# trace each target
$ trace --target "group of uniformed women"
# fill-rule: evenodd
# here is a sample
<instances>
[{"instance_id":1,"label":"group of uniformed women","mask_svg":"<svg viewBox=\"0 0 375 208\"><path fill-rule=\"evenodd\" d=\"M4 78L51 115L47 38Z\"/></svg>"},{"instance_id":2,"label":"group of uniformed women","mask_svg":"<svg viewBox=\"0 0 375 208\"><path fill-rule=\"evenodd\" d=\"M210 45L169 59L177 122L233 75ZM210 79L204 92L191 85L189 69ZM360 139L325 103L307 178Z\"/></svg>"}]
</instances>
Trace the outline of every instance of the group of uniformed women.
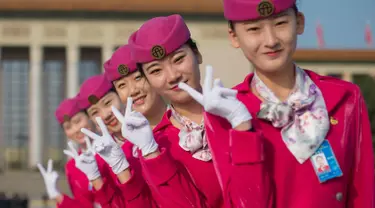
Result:
<instances>
[{"instance_id":1,"label":"group of uniformed women","mask_svg":"<svg viewBox=\"0 0 375 208\"><path fill-rule=\"evenodd\" d=\"M297 37L304 32L305 18L296 6L296 0L224 0L224 15L228 22L229 39L234 48L240 48L255 70L233 89L225 88L219 79L214 79L212 66L206 65L204 82L201 86L200 67L204 60L182 17L178 14L151 18L129 37L128 43L120 47L104 65L105 73L88 78L82 85L76 97L65 99L56 110L56 117L70 141L68 150L63 151L72 158L66 165L66 173L74 198L69 197L60 193L56 186L58 176L50 159L46 168L39 164L49 197L56 200L58 207L92 207L96 204L102 207L114 207L219 208L223 207L270 208L374 208L374 164L371 133L366 105L359 89L356 85L332 77L322 76L298 66L293 62L292 56L296 49ZM79 143L80 149L76 152L72 142ZM228 70L236 72L236 63Z\"/></svg>"}]
</instances>

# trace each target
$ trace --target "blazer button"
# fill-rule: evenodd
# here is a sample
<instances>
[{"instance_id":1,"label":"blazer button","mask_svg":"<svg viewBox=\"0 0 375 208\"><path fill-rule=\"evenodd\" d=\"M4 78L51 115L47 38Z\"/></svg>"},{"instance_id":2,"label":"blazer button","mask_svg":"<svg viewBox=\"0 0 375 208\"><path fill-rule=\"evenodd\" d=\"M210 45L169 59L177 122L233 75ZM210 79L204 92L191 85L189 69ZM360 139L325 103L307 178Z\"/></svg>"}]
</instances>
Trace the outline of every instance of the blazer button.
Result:
<instances>
[{"instance_id":1,"label":"blazer button","mask_svg":"<svg viewBox=\"0 0 375 208\"><path fill-rule=\"evenodd\" d=\"M336 195L336 200L338 201L342 201L343 199L343 194L340 192L339 191Z\"/></svg>"}]
</instances>

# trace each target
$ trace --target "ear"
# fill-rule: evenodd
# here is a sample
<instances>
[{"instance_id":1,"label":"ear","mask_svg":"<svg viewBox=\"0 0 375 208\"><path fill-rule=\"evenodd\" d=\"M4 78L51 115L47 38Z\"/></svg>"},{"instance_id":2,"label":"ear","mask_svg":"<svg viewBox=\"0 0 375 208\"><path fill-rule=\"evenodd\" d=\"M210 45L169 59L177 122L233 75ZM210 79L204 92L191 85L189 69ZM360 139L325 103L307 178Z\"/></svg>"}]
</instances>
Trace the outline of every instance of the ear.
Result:
<instances>
[{"instance_id":1,"label":"ear","mask_svg":"<svg viewBox=\"0 0 375 208\"><path fill-rule=\"evenodd\" d=\"M198 51L200 50L198 50L194 52L196 56L198 63L198 64L202 64L203 62L203 58L200 52Z\"/></svg>"},{"instance_id":2,"label":"ear","mask_svg":"<svg viewBox=\"0 0 375 208\"><path fill-rule=\"evenodd\" d=\"M305 17L303 13L302 12L298 12L297 15L296 20L297 26L296 30L298 35L300 35L304 33L305 25Z\"/></svg>"},{"instance_id":3,"label":"ear","mask_svg":"<svg viewBox=\"0 0 375 208\"><path fill-rule=\"evenodd\" d=\"M228 31L229 35L229 39L231 42L232 47L237 48L241 47L240 46L239 43L238 38L235 31L229 28Z\"/></svg>"},{"instance_id":4,"label":"ear","mask_svg":"<svg viewBox=\"0 0 375 208\"><path fill-rule=\"evenodd\" d=\"M231 21L229 21L228 24L228 35L229 41L230 41L233 48L238 48L240 47L240 43L239 43L236 31L235 32L236 23L235 23Z\"/></svg>"}]
</instances>

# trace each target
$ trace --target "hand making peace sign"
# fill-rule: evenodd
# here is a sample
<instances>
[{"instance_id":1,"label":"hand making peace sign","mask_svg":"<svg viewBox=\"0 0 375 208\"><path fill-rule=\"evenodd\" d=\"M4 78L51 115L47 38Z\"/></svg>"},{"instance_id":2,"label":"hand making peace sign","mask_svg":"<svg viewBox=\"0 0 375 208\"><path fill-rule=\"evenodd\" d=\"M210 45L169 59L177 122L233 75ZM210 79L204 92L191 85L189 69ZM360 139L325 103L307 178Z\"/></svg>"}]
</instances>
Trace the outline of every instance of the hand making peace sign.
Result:
<instances>
[{"instance_id":1,"label":"hand making peace sign","mask_svg":"<svg viewBox=\"0 0 375 208\"><path fill-rule=\"evenodd\" d=\"M178 86L192 96L193 100L194 99L203 106L206 112L222 117L228 120L234 128L244 122L251 120L251 116L245 105L236 98L237 92L236 90L231 89L223 87L223 85L220 79L215 79L212 85L213 75L213 70L211 65L206 66L206 71L205 78L203 86L203 94L197 91L186 84L181 82Z\"/></svg>"},{"instance_id":2,"label":"hand making peace sign","mask_svg":"<svg viewBox=\"0 0 375 208\"><path fill-rule=\"evenodd\" d=\"M53 160L51 159L48 160L47 170L39 163L38 162L37 166L44 180L47 192L48 195L50 199L54 199L61 194L59 192L57 189L57 181L59 176L57 172L55 171L53 171Z\"/></svg>"},{"instance_id":3,"label":"hand making peace sign","mask_svg":"<svg viewBox=\"0 0 375 208\"><path fill-rule=\"evenodd\" d=\"M112 110L117 119L123 124L121 129L122 133L122 136L135 145L141 150L143 156L147 155L154 152L158 150L158 145L154 139L153 132L151 128L147 119L140 113L132 110L133 99L130 97L128 97L126 106L125 115L122 115L120 111L113 106L112 105Z\"/></svg>"},{"instance_id":4,"label":"hand making peace sign","mask_svg":"<svg viewBox=\"0 0 375 208\"><path fill-rule=\"evenodd\" d=\"M81 131L83 133L94 140L93 144L93 148L109 165L112 169L115 174L118 174L128 168L129 164L122 149L114 140L103 121L100 117L96 117L96 121L103 135L101 136L85 128L82 128Z\"/></svg>"},{"instance_id":5,"label":"hand making peace sign","mask_svg":"<svg viewBox=\"0 0 375 208\"><path fill-rule=\"evenodd\" d=\"M95 152L88 137L85 137L86 147L87 149L80 154L78 154L78 153L74 147L72 142L70 140L68 143L70 150L64 150L63 153L71 157L75 160L75 166L84 173L90 181L94 180L100 177L101 176L98 167L95 157Z\"/></svg>"}]
</instances>

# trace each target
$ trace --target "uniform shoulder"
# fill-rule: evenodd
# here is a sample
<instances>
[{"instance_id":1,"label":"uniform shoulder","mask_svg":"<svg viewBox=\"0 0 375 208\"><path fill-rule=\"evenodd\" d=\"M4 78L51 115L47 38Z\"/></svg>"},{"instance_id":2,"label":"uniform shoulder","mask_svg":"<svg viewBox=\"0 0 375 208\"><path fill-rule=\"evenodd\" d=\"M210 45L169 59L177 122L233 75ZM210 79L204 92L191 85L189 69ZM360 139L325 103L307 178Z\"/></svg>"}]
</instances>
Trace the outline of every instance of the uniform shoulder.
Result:
<instances>
[{"instance_id":1,"label":"uniform shoulder","mask_svg":"<svg viewBox=\"0 0 375 208\"><path fill-rule=\"evenodd\" d=\"M335 77L331 76L319 75L317 73L317 76L320 76L320 80L324 82L329 85L336 86L336 87L338 86L351 94L356 95L361 95L361 90L358 85L348 81ZM306 71L308 71L307 69ZM314 73L313 71L312 73Z\"/></svg>"}]
</instances>

